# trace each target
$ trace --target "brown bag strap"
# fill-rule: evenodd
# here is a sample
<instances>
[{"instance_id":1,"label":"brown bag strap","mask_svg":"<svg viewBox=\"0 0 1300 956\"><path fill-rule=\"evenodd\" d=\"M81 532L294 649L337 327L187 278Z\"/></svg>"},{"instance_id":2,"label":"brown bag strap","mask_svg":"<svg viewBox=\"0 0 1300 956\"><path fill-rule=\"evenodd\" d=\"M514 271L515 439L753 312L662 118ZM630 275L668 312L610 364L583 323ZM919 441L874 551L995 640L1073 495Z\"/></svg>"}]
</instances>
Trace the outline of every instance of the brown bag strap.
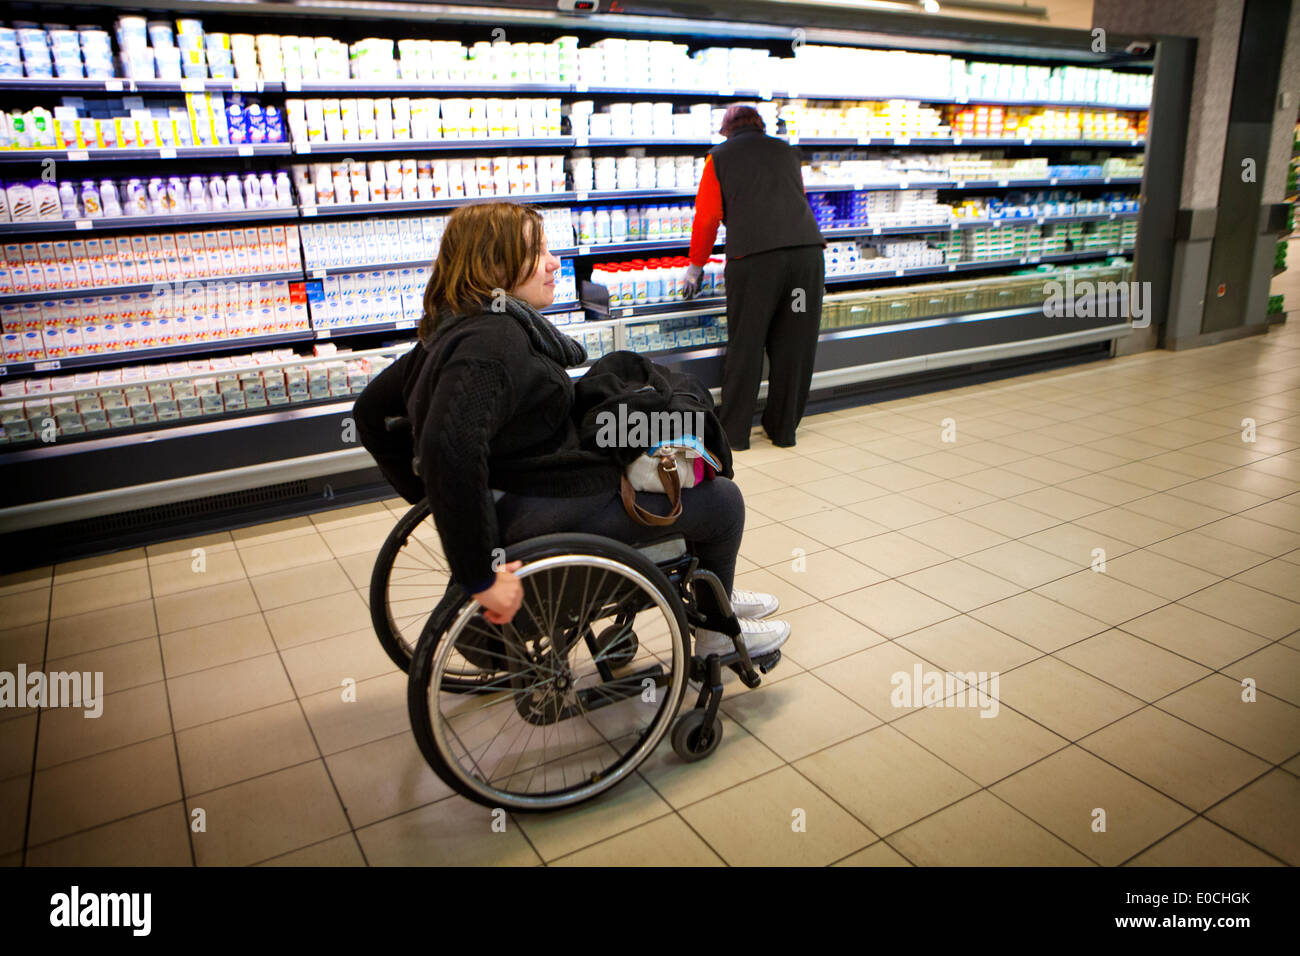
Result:
<instances>
[{"instance_id":1,"label":"brown bag strap","mask_svg":"<svg viewBox=\"0 0 1300 956\"><path fill-rule=\"evenodd\" d=\"M646 526L657 527L671 525L682 514L681 486L675 459L671 456L661 456L657 471L665 492L672 507L667 515L657 515L646 510L637 503L635 493L625 473L621 476L621 495L625 511L635 521Z\"/></svg>"}]
</instances>

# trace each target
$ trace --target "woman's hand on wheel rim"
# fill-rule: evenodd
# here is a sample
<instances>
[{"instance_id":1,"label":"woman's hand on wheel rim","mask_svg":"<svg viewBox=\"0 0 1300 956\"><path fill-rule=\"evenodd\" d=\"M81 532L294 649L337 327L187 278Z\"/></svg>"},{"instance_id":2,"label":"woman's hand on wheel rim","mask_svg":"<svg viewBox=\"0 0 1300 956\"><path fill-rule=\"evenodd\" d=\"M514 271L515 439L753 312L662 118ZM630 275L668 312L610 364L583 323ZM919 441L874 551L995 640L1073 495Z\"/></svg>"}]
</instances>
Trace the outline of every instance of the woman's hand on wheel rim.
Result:
<instances>
[{"instance_id":1,"label":"woman's hand on wheel rim","mask_svg":"<svg viewBox=\"0 0 1300 956\"><path fill-rule=\"evenodd\" d=\"M496 572L496 579L491 587L472 596L484 609L484 616L489 622L500 625L509 623L522 605L523 591L521 582L515 573L522 567L522 561L513 561Z\"/></svg>"}]
</instances>

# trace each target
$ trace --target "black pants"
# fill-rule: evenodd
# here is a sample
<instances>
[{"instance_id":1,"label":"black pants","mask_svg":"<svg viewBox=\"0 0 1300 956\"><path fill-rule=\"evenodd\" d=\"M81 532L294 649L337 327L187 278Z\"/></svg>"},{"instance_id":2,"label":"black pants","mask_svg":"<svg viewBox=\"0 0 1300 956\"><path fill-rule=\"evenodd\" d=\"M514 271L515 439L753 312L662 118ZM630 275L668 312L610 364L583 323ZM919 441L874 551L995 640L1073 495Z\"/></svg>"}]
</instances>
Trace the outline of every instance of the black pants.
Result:
<instances>
[{"instance_id":1,"label":"black pants","mask_svg":"<svg viewBox=\"0 0 1300 956\"><path fill-rule=\"evenodd\" d=\"M809 392L820 322L824 279L823 247L819 245L778 249L726 261L725 273L727 304L728 343L723 363L721 412L719 417L733 448L747 449L762 372L764 350L769 358L769 388L761 423L773 442L783 445L794 445L796 428L803 415Z\"/></svg>"},{"instance_id":2,"label":"black pants","mask_svg":"<svg viewBox=\"0 0 1300 956\"><path fill-rule=\"evenodd\" d=\"M563 531L596 534L635 545L679 533L692 545L702 567L716 574L727 591L732 589L738 552L744 528L745 513L743 497L738 486L728 479L720 477L682 491L683 512L674 524L665 528L650 528L633 521L627 514L617 491L587 497L551 498L506 494L497 503L500 534L506 545L539 535ZM637 502L650 511L661 514L667 511L667 497L661 494L638 493Z\"/></svg>"}]
</instances>

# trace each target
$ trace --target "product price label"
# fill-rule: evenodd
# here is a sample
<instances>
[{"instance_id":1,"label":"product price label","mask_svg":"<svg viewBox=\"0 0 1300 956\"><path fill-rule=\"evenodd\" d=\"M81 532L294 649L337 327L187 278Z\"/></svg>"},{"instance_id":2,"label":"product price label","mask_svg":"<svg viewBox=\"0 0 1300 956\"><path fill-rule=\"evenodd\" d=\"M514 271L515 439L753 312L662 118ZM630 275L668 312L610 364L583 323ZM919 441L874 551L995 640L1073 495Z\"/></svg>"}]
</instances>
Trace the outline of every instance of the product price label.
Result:
<instances>
[{"instance_id":1,"label":"product price label","mask_svg":"<svg viewBox=\"0 0 1300 956\"><path fill-rule=\"evenodd\" d=\"M1111 183L1111 177L1106 175L1103 179L1103 183L1107 184Z\"/></svg>"},{"instance_id":2,"label":"product price label","mask_svg":"<svg viewBox=\"0 0 1300 956\"><path fill-rule=\"evenodd\" d=\"M735 89L730 87L726 87L728 88L723 88L718 91L719 95L725 97L730 97L735 95Z\"/></svg>"},{"instance_id":3,"label":"product price label","mask_svg":"<svg viewBox=\"0 0 1300 956\"><path fill-rule=\"evenodd\" d=\"M79 219L75 221L75 230L91 230L93 227L93 222L89 219Z\"/></svg>"},{"instance_id":4,"label":"product price label","mask_svg":"<svg viewBox=\"0 0 1300 956\"><path fill-rule=\"evenodd\" d=\"M1057 177L1051 177L1049 180L1049 185L1053 186L1057 185L1058 181Z\"/></svg>"},{"instance_id":5,"label":"product price label","mask_svg":"<svg viewBox=\"0 0 1300 956\"><path fill-rule=\"evenodd\" d=\"M61 367L59 360L51 360L47 361L37 362L33 365L33 370L37 372L57 370Z\"/></svg>"},{"instance_id":6,"label":"product price label","mask_svg":"<svg viewBox=\"0 0 1300 956\"><path fill-rule=\"evenodd\" d=\"M1108 218L1112 221L1116 220L1116 215L1115 213L1111 213Z\"/></svg>"},{"instance_id":7,"label":"product price label","mask_svg":"<svg viewBox=\"0 0 1300 956\"><path fill-rule=\"evenodd\" d=\"M576 197L577 201L581 202L587 200L589 195L588 191L576 191Z\"/></svg>"},{"instance_id":8,"label":"product price label","mask_svg":"<svg viewBox=\"0 0 1300 956\"><path fill-rule=\"evenodd\" d=\"M575 147L580 148L585 148L588 144L588 137L585 135L575 136Z\"/></svg>"},{"instance_id":9,"label":"product price label","mask_svg":"<svg viewBox=\"0 0 1300 956\"><path fill-rule=\"evenodd\" d=\"M881 227L872 227L872 235L881 235Z\"/></svg>"},{"instance_id":10,"label":"product price label","mask_svg":"<svg viewBox=\"0 0 1300 956\"><path fill-rule=\"evenodd\" d=\"M245 144L238 147L238 155L244 157L253 156L255 151L252 145Z\"/></svg>"},{"instance_id":11,"label":"product price label","mask_svg":"<svg viewBox=\"0 0 1300 956\"><path fill-rule=\"evenodd\" d=\"M306 142L301 143L296 143L294 147L295 151L301 154L306 154L311 152L311 144Z\"/></svg>"},{"instance_id":12,"label":"product price label","mask_svg":"<svg viewBox=\"0 0 1300 956\"><path fill-rule=\"evenodd\" d=\"M773 97L773 91L769 88L759 90L759 96L761 100L770 101Z\"/></svg>"},{"instance_id":13,"label":"product price label","mask_svg":"<svg viewBox=\"0 0 1300 956\"><path fill-rule=\"evenodd\" d=\"M301 206L301 213L303 217L316 216L317 214L317 206L313 205Z\"/></svg>"},{"instance_id":14,"label":"product price label","mask_svg":"<svg viewBox=\"0 0 1300 956\"><path fill-rule=\"evenodd\" d=\"M798 145L799 141L799 137L797 135L793 135L788 137L788 143L791 145Z\"/></svg>"},{"instance_id":15,"label":"product price label","mask_svg":"<svg viewBox=\"0 0 1300 956\"><path fill-rule=\"evenodd\" d=\"M283 83L283 87L286 92L301 92L301 82L297 79L286 79Z\"/></svg>"},{"instance_id":16,"label":"product price label","mask_svg":"<svg viewBox=\"0 0 1300 956\"><path fill-rule=\"evenodd\" d=\"M1004 188L1009 185L1009 180L1003 179L998 181L998 186Z\"/></svg>"},{"instance_id":17,"label":"product price label","mask_svg":"<svg viewBox=\"0 0 1300 956\"><path fill-rule=\"evenodd\" d=\"M185 78L180 81L180 88L182 92L204 92L204 80L200 78Z\"/></svg>"},{"instance_id":18,"label":"product price label","mask_svg":"<svg viewBox=\"0 0 1300 956\"><path fill-rule=\"evenodd\" d=\"M871 136L858 136L856 139L857 145L862 146L869 146L871 143Z\"/></svg>"},{"instance_id":19,"label":"product price label","mask_svg":"<svg viewBox=\"0 0 1300 956\"><path fill-rule=\"evenodd\" d=\"M952 140L953 145L961 145L963 141L963 138L959 136L954 136Z\"/></svg>"},{"instance_id":20,"label":"product price label","mask_svg":"<svg viewBox=\"0 0 1300 956\"><path fill-rule=\"evenodd\" d=\"M123 84L121 79L110 79L105 81L105 92L119 92L123 90Z\"/></svg>"},{"instance_id":21,"label":"product price label","mask_svg":"<svg viewBox=\"0 0 1300 956\"><path fill-rule=\"evenodd\" d=\"M1026 261L1031 264L1035 264L1041 262L1041 256L1036 255L1034 256L1028 257Z\"/></svg>"},{"instance_id":22,"label":"product price label","mask_svg":"<svg viewBox=\"0 0 1300 956\"><path fill-rule=\"evenodd\" d=\"M904 180L899 182L898 187L901 190L906 190L910 188L910 184L908 180Z\"/></svg>"},{"instance_id":23,"label":"product price label","mask_svg":"<svg viewBox=\"0 0 1300 956\"><path fill-rule=\"evenodd\" d=\"M84 161L88 160L88 152L85 150L69 150L66 155L66 158L70 161Z\"/></svg>"},{"instance_id":24,"label":"product price label","mask_svg":"<svg viewBox=\"0 0 1300 956\"><path fill-rule=\"evenodd\" d=\"M1036 223L1041 226L1045 223L1045 217L1039 217L1036 219Z\"/></svg>"},{"instance_id":25,"label":"product price label","mask_svg":"<svg viewBox=\"0 0 1300 956\"><path fill-rule=\"evenodd\" d=\"M331 334L331 329L321 329L316 331L316 337L319 339L326 339L330 338Z\"/></svg>"},{"instance_id":26,"label":"product price label","mask_svg":"<svg viewBox=\"0 0 1300 956\"><path fill-rule=\"evenodd\" d=\"M954 188L959 189L966 189L966 181L954 181Z\"/></svg>"},{"instance_id":27,"label":"product price label","mask_svg":"<svg viewBox=\"0 0 1300 956\"><path fill-rule=\"evenodd\" d=\"M578 247L579 255L587 255L591 253L591 245L581 245Z\"/></svg>"},{"instance_id":28,"label":"product price label","mask_svg":"<svg viewBox=\"0 0 1300 956\"><path fill-rule=\"evenodd\" d=\"M261 80L255 80L245 79L243 80L236 80L232 81L232 91L239 92L261 92L263 88Z\"/></svg>"},{"instance_id":29,"label":"product price label","mask_svg":"<svg viewBox=\"0 0 1300 956\"><path fill-rule=\"evenodd\" d=\"M948 264L947 269L950 272L954 272L956 269L956 265L954 264Z\"/></svg>"},{"instance_id":30,"label":"product price label","mask_svg":"<svg viewBox=\"0 0 1300 956\"><path fill-rule=\"evenodd\" d=\"M1024 145L1032 145L1033 141L1033 137L1025 137L1023 141Z\"/></svg>"},{"instance_id":31,"label":"product price label","mask_svg":"<svg viewBox=\"0 0 1300 956\"><path fill-rule=\"evenodd\" d=\"M317 269L312 271L312 279L324 279L327 275L327 269Z\"/></svg>"},{"instance_id":32,"label":"product price label","mask_svg":"<svg viewBox=\"0 0 1300 956\"><path fill-rule=\"evenodd\" d=\"M172 147L159 148L159 159L165 160L170 159L175 159L177 155L176 149Z\"/></svg>"},{"instance_id":33,"label":"product price label","mask_svg":"<svg viewBox=\"0 0 1300 956\"><path fill-rule=\"evenodd\" d=\"M1131 140L1130 145L1137 146L1141 144L1142 140L1136 138Z\"/></svg>"},{"instance_id":34,"label":"product price label","mask_svg":"<svg viewBox=\"0 0 1300 956\"><path fill-rule=\"evenodd\" d=\"M905 275L906 270L902 268L897 268L894 273L896 277L901 277Z\"/></svg>"},{"instance_id":35,"label":"product price label","mask_svg":"<svg viewBox=\"0 0 1300 956\"><path fill-rule=\"evenodd\" d=\"M577 93L584 93L588 92L588 84L584 83L578 83L574 85L574 91Z\"/></svg>"},{"instance_id":36,"label":"product price label","mask_svg":"<svg viewBox=\"0 0 1300 956\"><path fill-rule=\"evenodd\" d=\"M902 137L896 137L894 141L895 145L900 146L909 146L911 141L909 137L904 136Z\"/></svg>"}]
</instances>

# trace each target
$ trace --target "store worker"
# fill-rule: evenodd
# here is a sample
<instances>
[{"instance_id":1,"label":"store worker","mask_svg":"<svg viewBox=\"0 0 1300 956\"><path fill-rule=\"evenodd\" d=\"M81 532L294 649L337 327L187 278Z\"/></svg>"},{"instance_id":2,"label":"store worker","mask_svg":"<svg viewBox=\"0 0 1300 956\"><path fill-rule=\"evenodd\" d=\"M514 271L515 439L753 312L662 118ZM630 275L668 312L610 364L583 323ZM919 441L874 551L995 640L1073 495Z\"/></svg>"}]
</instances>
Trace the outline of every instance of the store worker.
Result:
<instances>
[{"instance_id":1,"label":"store worker","mask_svg":"<svg viewBox=\"0 0 1300 956\"><path fill-rule=\"evenodd\" d=\"M696 198L687 282L687 297L697 294L703 269L711 254L720 220L726 224L725 271L728 341L723 364L720 418L734 450L748 449L753 415L762 376L764 351L769 358L769 389L761 422L770 440L777 446L792 447L809 392L819 328L824 277L823 240L803 189L799 149L765 133L764 121L753 107L733 105L726 111L720 131L727 139L709 152Z\"/></svg>"}]
</instances>

